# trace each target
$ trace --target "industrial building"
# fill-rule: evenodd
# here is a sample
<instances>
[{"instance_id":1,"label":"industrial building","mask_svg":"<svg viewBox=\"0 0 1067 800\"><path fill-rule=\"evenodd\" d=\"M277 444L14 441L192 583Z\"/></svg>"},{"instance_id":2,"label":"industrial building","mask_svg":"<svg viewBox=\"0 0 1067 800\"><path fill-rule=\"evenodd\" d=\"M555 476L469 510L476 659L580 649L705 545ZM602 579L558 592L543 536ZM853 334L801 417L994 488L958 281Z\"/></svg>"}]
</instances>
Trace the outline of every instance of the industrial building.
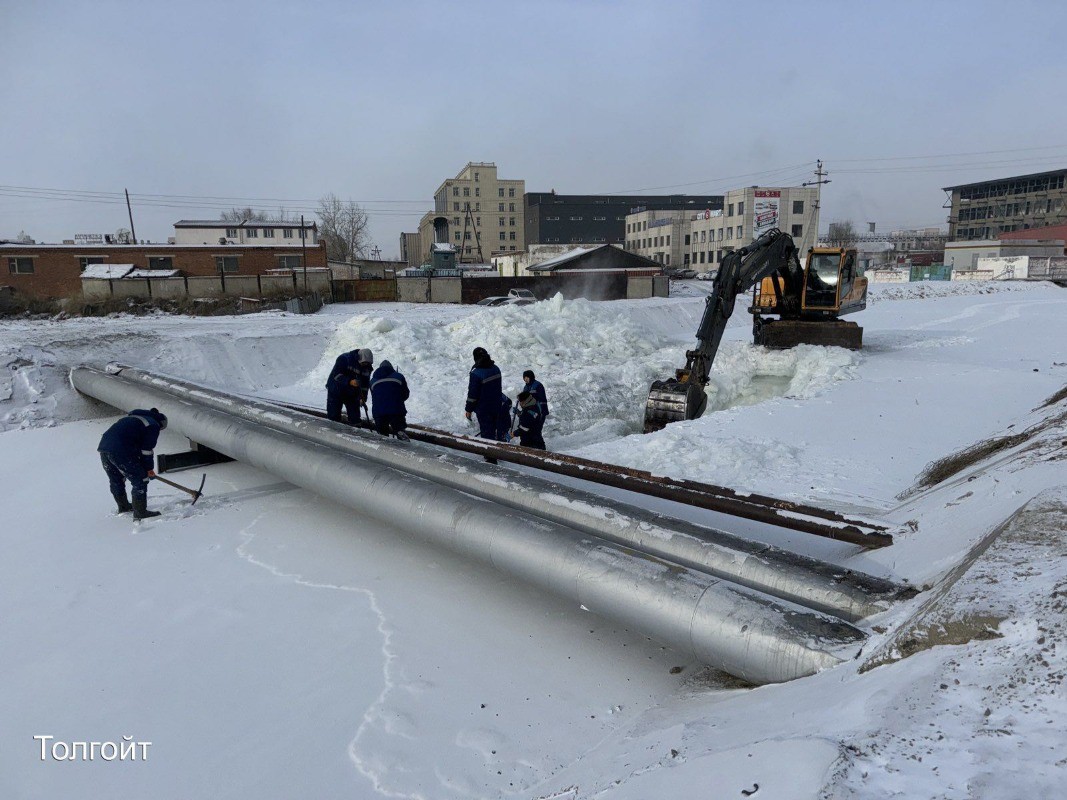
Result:
<instances>
[{"instance_id":1,"label":"industrial building","mask_svg":"<svg viewBox=\"0 0 1067 800\"><path fill-rule=\"evenodd\" d=\"M461 262L485 262L493 251L524 251L526 243L522 210L525 181L520 179L501 179L493 162L469 162L455 177L444 181L434 193L434 210L424 215L420 222L417 240L409 234L401 234L407 263L425 264L429 259L430 246L436 242L448 242L456 246ZM418 258L413 258L412 245L418 246Z\"/></svg>"},{"instance_id":2,"label":"industrial building","mask_svg":"<svg viewBox=\"0 0 1067 800\"><path fill-rule=\"evenodd\" d=\"M994 240L1002 234L1058 225L1067 222L1067 210L1065 206L1067 169L1053 171L947 187L943 189L949 195L947 202L951 209L949 219L949 240Z\"/></svg>"},{"instance_id":3,"label":"industrial building","mask_svg":"<svg viewBox=\"0 0 1067 800\"><path fill-rule=\"evenodd\" d=\"M524 210L527 241L532 244L546 244L553 243L579 245L617 244L622 247L627 238L626 215L652 210L688 212L722 209L724 200L721 195L702 196L696 195L560 195L552 191L547 193L527 193L524 198Z\"/></svg>"}]
</instances>

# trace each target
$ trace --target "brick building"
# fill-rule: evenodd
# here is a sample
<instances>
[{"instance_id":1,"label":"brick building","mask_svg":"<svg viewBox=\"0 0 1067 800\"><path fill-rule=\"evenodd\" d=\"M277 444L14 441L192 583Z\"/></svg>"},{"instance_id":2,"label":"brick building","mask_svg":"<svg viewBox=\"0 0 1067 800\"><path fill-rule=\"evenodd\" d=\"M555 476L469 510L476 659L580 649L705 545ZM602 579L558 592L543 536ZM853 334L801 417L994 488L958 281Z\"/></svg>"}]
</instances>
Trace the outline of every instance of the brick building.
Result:
<instances>
[{"instance_id":1,"label":"brick building","mask_svg":"<svg viewBox=\"0 0 1067 800\"><path fill-rule=\"evenodd\" d=\"M302 246L252 245L170 245L150 244L128 245L84 245L24 244L0 241L0 285L8 285L24 296L47 298L69 297L81 293L81 272L90 264L132 264L141 269L176 270L181 276L263 275L272 269L303 269ZM327 267L325 243L306 247L308 269Z\"/></svg>"}]
</instances>

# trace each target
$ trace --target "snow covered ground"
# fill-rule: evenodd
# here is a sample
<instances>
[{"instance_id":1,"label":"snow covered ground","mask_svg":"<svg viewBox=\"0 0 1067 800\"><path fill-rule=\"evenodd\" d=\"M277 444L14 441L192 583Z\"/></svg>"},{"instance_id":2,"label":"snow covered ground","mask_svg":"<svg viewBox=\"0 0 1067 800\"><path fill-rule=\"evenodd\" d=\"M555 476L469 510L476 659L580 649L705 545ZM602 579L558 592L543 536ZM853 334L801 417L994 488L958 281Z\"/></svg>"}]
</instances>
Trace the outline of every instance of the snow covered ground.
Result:
<instances>
[{"instance_id":1,"label":"snow covered ground","mask_svg":"<svg viewBox=\"0 0 1067 800\"><path fill-rule=\"evenodd\" d=\"M682 364L701 313L706 284L686 282L676 298L606 303L552 300L525 307L484 308L390 304L333 306L310 318L274 313L235 318L155 317L4 322L0 358L0 460L9 523L0 529L0 797L510 797L1001 798L1057 796L1064 779L1064 598L1067 591L1064 399L1040 407L1067 383L1067 291L1045 284L910 284L873 287L860 354L816 346L775 353L751 346L746 313L735 313L714 367L712 413L647 436L638 433L648 385ZM789 684L751 689L679 657L666 648L405 536L404 519L370 520L239 463L210 467L207 497L190 510L177 492L151 492L165 516L140 526L113 515L94 444L115 413L71 392L64 371L77 362L116 360L237 391L321 405L325 376L337 352L359 346L394 362L412 382L411 420L466 433L462 403L472 347L489 348L513 396L527 367L545 381L553 414L545 434L551 448L673 475L881 515L899 529L895 546L870 553L787 540L854 567L935 588L871 622L873 636L859 661ZM942 487L897 500L929 462L975 442L1025 430L1034 434ZM42 762L37 734L65 741L153 741L147 762ZM159 451L184 450L184 440L167 432ZM985 550L986 535L1022 508Z\"/></svg>"}]
</instances>

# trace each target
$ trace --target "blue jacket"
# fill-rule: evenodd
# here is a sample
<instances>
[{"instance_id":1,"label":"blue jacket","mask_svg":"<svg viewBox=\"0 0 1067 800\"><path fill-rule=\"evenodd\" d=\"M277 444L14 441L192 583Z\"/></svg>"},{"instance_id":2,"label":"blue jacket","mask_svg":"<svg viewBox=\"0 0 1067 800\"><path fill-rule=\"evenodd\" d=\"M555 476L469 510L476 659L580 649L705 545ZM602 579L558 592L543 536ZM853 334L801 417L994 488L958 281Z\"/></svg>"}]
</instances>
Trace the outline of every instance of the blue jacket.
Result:
<instances>
[{"instance_id":1,"label":"blue jacket","mask_svg":"<svg viewBox=\"0 0 1067 800\"><path fill-rule=\"evenodd\" d=\"M526 386L526 390L535 396L542 417L547 417L550 413L548 408L546 391L542 383L535 379Z\"/></svg>"},{"instance_id":2,"label":"blue jacket","mask_svg":"<svg viewBox=\"0 0 1067 800\"><path fill-rule=\"evenodd\" d=\"M388 415L402 415L406 414L405 400L409 397L410 393L405 377L393 368L390 362L386 360L374 372L370 382L373 415L376 417Z\"/></svg>"},{"instance_id":3,"label":"blue jacket","mask_svg":"<svg viewBox=\"0 0 1067 800\"><path fill-rule=\"evenodd\" d=\"M501 395L501 407L498 428L498 437L503 441L507 441L510 435L513 422L513 410L511 400L503 392Z\"/></svg>"},{"instance_id":4,"label":"blue jacket","mask_svg":"<svg viewBox=\"0 0 1067 800\"><path fill-rule=\"evenodd\" d=\"M103 435L98 446L98 451L105 452L126 460L140 461L146 471L154 469L153 452L161 430L160 414L151 410L135 409L108 428Z\"/></svg>"},{"instance_id":5,"label":"blue jacket","mask_svg":"<svg viewBox=\"0 0 1067 800\"><path fill-rule=\"evenodd\" d=\"M500 370L490 358L484 358L470 370L468 393L465 405L465 411L481 414L499 415L501 406L502 384L502 379Z\"/></svg>"},{"instance_id":6,"label":"blue jacket","mask_svg":"<svg viewBox=\"0 0 1067 800\"><path fill-rule=\"evenodd\" d=\"M539 409L539 404L535 403L522 409L519 415L515 433L520 436L525 433L535 435L540 434L543 428L545 420L544 416Z\"/></svg>"},{"instance_id":7,"label":"blue jacket","mask_svg":"<svg viewBox=\"0 0 1067 800\"><path fill-rule=\"evenodd\" d=\"M360 390L365 393L369 388L371 376L371 366L360 364L358 358L358 349L340 355L336 360L327 382L326 387L330 393L353 396ZM350 380L356 380L358 384L358 389L350 385Z\"/></svg>"}]
</instances>

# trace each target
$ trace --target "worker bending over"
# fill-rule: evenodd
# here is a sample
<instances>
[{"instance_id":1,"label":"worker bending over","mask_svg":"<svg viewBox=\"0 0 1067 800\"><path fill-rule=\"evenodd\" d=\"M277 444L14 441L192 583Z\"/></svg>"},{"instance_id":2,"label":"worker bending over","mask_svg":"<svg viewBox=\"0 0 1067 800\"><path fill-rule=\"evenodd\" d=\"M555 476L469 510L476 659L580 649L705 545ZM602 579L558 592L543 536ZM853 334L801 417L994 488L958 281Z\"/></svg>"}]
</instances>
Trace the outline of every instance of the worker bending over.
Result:
<instances>
[{"instance_id":1,"label":"worker bending over","mask_svg":"<svg viewBox=\"0 0 1067 800\"><path fill-rule=\"evenodd\" d=\"M149 480L154 477L154 449L160 433L167 425L167 417L155 408L146 410L136 409L109 427L100 440L98 450L103 468L108 477L111 492L117 504L119 513L133 512L133 518L137 520L159 516L159 512L147 510L147 488ZM127 498L125 484L126 480L131 483L132 504Z\"/></svg>"},{"instance_id":2,"label":"worker bending over","mask_svg":"<svg viewBox=\"0 0 1067 800\"><path fill-rule=\"evenodd\" d=\"M518 438L522 446L538 449L546 449L542 432L545 420L536 397L532 392L524 391L518 395L518 406L520 410L515 431L511 439Z\"/></svg>"},{"instance_id":3,"label":"worker bending over","mask_svg":"<svg viewBox=\"0 0 1067 800\"><path fill-rule=\"evenodd\" d=\"M388 360L384 360L373 374L370 383L370 389L374 422L377 430L382 435L395 435L400 441L407 441L406 426L406 407L405 402L410 396L409 388L404 376L394 368Z\"/></svg>"},{"instance_id":4,"label":"worker bending over","mask_svg":"<svg viewBox=\"0 0 1067 800\"><path fill-rule=\"evenodd\" d=\"M338 422L342 421L341 412L343 406L347 414L348 424L358 427L360 419L360 407L366 404L370 384L373 359L371 350L364 348L341 354L336 360L327 382L327 418Z\"/></svg>"}]
</instances>

